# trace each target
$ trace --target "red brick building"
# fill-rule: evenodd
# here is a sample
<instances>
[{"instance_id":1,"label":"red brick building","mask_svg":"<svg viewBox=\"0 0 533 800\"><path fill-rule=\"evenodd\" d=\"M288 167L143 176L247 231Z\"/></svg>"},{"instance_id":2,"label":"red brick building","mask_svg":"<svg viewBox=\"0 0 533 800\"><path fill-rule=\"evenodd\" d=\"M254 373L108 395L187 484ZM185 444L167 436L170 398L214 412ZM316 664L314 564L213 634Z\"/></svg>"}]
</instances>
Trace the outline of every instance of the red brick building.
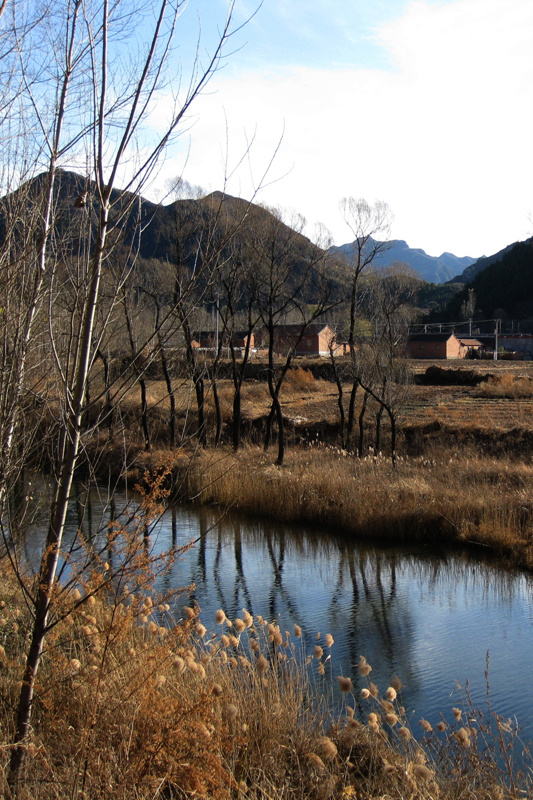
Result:
<instances>
[{"instance_id":1,"label":"red brick building","mask_svg":"<svg viewBox=\"0 0 533 800\"><path fill-rule=\"evenodd\" d=\"M409 337L407 344L407 354L409 358L418 359L448 359L465 358L472 352L480 349L482 345L477 339L463 337L459 337L452 333L424 333L414 334Z\"/></svg>"}]
</instances>

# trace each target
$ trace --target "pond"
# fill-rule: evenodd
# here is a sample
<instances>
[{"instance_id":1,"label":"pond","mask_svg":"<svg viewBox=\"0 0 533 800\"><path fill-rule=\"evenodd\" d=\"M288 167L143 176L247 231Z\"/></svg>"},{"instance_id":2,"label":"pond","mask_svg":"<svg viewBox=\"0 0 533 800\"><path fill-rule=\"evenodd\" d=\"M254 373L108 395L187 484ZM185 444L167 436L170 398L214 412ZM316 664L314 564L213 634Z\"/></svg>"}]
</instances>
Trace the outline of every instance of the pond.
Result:
<instances>
[{"instance_id":1,"label":"pond","mask_svg":"<svg viewBox=\"0 0 533 800\"><path fill-rule=\"evenodd\" d=\"M201 618L208 631L216 630L215 613L221 607L231 620L242 615L243 608L280 624L281 630L292 630L295 623L302 626L306 650L312 653L317 634L331 633L335 641L331 651L330 675L352 676L356 695L367 682L357 675L356 664L362 654L373 667L371 677L383 693L395 674L403 681L402 700L416 735L422 716L435 726L442 714L451 721L452 707L462 705L466 685L477 708L486 709L487 693L486 663L492 708L500 715L519 719L525 740L533 739L533 725L529 712L533 705L533 685L530 679L533 648L533 582L528 574L504 569L483 554L423 546L381 547L354 541L315 528L269 522L220 512L217 508L169 508L149 533L156 552L196 542L183 552L157 586L161 591L194 585L190 598L181 594L176 603L176 612L195 601L201 609ZM81 520L75 503L68 514L71 532L81 524L94 530L111 512L99 495L92 495ZM124 498L115 497L117 509ZM331 691L335 697L336 680Z\"/></svg>"}]
</instances>

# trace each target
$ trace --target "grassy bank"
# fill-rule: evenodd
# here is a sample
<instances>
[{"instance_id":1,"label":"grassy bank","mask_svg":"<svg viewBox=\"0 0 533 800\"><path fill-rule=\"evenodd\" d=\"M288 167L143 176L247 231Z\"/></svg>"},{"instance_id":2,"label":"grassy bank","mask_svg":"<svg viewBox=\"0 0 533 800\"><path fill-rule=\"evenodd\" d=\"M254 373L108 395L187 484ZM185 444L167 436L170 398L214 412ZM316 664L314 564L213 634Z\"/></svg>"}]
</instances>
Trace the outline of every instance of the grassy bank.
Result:
<instances>
[{"instance_id":1,"label":"grassy bank","mask_svg":"<svg viewBox=\"0 0 533 800\"><path fill-rule=\"evenodd\" d=\"M513 774L512 761L516 731L512 723L471 709L466 696L464 707L446 708L438 725L421 719L411 731L403 713L400 680L378 687L373 683L371 666L361 657L358 670L364 687L355 694L350 680L330 672L335 643L327 633L312 642L303 642L298 625L291 631L280 630L276 623L247 613L230 621L221 609L212 620L201 619L183 595L183 616L177 621L171 618L167 598L155 597L141 580L134 586L98 587L90 583L69 592L57 607L57 622L49 638L39 676L32 729L25 743L27 755L19 797L34 800L77 798L125 800L163 800L252 798L256 800L453 800L498 800L528 796L528 781ZM13 727L13 708L19 690L27 632L31 624L25 603L9 572L3 569L0 596L0 689L2 700L0 719L0 783L6 770ZM345 701L336 720L326 714L332 681L337 680ZM0 789L6 798L9 790L3 782Z\"/></svg>"},{"instance_id":2,"label":"grassy bank","mask_svg":"<svg viewBox=\"0 0 533 800\"><path fill-rule=\"evenodd\" d=\"M281 520L311 522L345 534L391 542L414 540L468 544L487 547L509 564L530 569L533 565L533 499L531 492L533 464L524 460L484 457L474 452L458 452L442 448L431 457L425 456L400 458L395 469L385 457L356 458L332 446L290 449L283 467L274 466L271 455L250 446L237 454L219 449L197 453L190 461L182 456L176 470L178 492L181 498L219 505L249 513ZM146 460L145 464L158 462L159 455Z\"/></svg>"}]
</instances>

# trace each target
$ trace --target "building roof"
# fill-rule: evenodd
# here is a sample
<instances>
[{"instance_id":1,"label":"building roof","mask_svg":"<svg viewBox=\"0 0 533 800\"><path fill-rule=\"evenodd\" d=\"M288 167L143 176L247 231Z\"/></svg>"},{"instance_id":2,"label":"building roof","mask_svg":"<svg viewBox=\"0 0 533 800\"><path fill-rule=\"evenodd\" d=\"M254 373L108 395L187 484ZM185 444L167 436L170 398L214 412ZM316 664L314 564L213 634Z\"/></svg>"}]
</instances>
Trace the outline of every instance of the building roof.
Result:
<instances>
[{"instance_id":1,"label":"building roof","mask_svg":"<svg viewBox=\"0 0 533 800\"><path fill-rule=\"evenodd\" d=\"M408 341L411 342L447 342L451 337L457 338L454 333L448 332L446 333L418 333L410 335Z\"/></svg>"},{"instance_id":2,"label":"building roof","mask_svg":"<svg viewBox=\"0 0 533 800\"><path fill-rule=\"evenodd\" d=\"M313 334L318 334L327 328L332 328L326 323L311 323L307 325L301 323L297 324L275 325L275 332L278 334L292 334L299 333L304 329L304 335Z\"/></svg>"},{"instance_id":3,"label":"building roof","mask_svg":"<svg viewBox=\"0 0 533 800\"><path fill-rule=\"evenodd\" d=\"M458 337L462 345L467 346L482 346L482 344L478 339L474 338L470 338Z\"/></svg>"}]
</instances>

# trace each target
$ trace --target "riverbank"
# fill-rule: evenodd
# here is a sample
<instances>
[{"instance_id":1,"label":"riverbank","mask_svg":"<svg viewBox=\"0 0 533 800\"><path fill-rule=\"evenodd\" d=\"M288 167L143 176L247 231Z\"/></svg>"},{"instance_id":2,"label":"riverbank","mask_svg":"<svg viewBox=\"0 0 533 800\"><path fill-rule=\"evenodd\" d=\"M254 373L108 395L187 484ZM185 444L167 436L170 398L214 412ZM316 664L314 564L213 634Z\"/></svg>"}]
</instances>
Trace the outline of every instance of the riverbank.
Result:
<instances>
[{"instance_id":1,"label":"riverbank","mask_svg":"<svg viewBox=\"0 0 533 800\"><path fill-rule=\"evenodd\" d=\"M386 457L369 455L360 459L329 444L289 449L283 467L275 466L272 455L257 447L247 446L237 453L221 448L196 452L188 457L183 451L175 462L172 454L163 452L139 457L137 477L143 469L153 470L165 463L172 469L174 498L181 501L211 504L277 520L306 522L349 535L393 543L415 541L467 545L486 548L508 566L533 569L533 464L526 459L484 456L472 449L434 448L432 456L400 456L394 468Z\"/></svg>"}]
</instances>

